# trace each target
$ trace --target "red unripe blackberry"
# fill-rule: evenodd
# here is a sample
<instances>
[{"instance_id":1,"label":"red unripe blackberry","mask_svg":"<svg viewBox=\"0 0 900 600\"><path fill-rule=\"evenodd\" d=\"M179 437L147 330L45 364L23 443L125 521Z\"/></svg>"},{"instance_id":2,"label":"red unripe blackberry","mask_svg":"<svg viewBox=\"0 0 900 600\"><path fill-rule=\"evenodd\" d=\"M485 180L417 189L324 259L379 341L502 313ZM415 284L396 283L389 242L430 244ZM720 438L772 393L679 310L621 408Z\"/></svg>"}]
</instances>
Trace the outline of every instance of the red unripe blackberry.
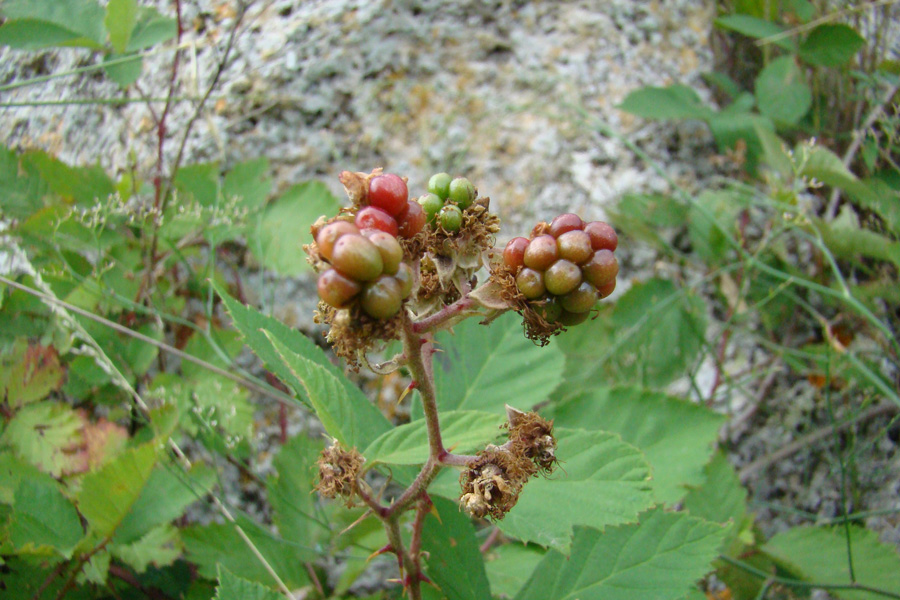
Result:
<instances>
[{"instance_id":1,"label":"red unripe blackberry","mask_svg":"<svg viewBox=\"0 0 900 600\"><path fill-rule=\"evenodd\" d=\"M612 279L608 283L597 289L598 296L602 299L607 297L612 294L616 287L616 279Z\"/></svg>"},{"instance_id":2,"label":"red unripe blackberry","mask_svg":"<svg viewBox=\"0 0 900 600\"><path fill-rule=\"evenodd\" d=\"M584 231L590 235L593 250L600 250L604 249L614 251L617 247L618 238L616 232L609 224L599 221L588 222L584 227Z\"/></svg>"},{"instance_id":3,"label":"red unripe blackberry","mask_svg":"<svg viewBox=\"0 0 900 600\"><path fill-rule=\"evenodd\" d=\"M522 237L515 237L508 242L503 252L504 263L515 271L515 270L524 265L523 261L525 250L529 244L529 239Z\"/></svg>"},{"instance_id":4,"label":"red unripe blackberry","mask_svg":"<svg viewBox=\"0 0 900 600\"><path fill-rule=\"evenodd\" d=\"M578 215L571 213L564 213L554 218L551 222L549 232L554 237L558 237L562 234L569 231L582 229L584 225L582 220Z\"/></svg>"},{"instance_id":5,"label":"red unripe blackberry","mask_svg":"<svg viewBox=\"0 0 900 600\"><path fill-rule=\"evenodd\" d=\"M593 250L590 236L585 232L581 230L572 230L563 233L557 237L557 245L559 257L580 265L589 260L593 254Z\"/></svg>"},{"instance_id":6,"label":"red unripe blackberry","mask_svg":"<svg viewBox=\"0 0 900 600\"><path fill-rule=\"evenodd\" d=\"M369 229L362 232L378 249L381 255L383 263L383 272L390 275L395 274L403 258L403 250L396 238L385 231Z\"/></svg>"},{"instance_id":7,"label":"red unripe blackberry","mask_svg":"<svg viewBox=\"0 0 900 600\"><path fill-rule=\"evenodd\" d=\"M565 310L571 313L580 313L588 311L593 307L599 297L597 291L589 282L582 282L574 289L568 293L559 297L560 306Z\"/></svg>"},{"instance_id":8,"label":"red unripe blackberry","mask_svg":"<svg viewBox=\"0 0 900 600\"><path fill-rule=\"evenodd\" d=\"M551 294L558 296L566 294L576 288L582 282L582 275L581 270L575 263L561 259L554 262L543 274L543 279L546 290Z\"/></svg>"},{"instance_id":9,"label":"red unripe blackberry","mask_svg":"<svg viewBox=\"0 0 900 600\"><path fill-rule=\"evenodd\" d=\"M528 299L534 299L539 298L545 294L546 290L543 280L543 274L539 271L525 267L519 271L516 281L517 287L522 294Z\"/></svg>"},{"instance_id":10,"label":"red unripe blackberry","mask_svg":"<svg viewBox=\"0 0 900 600\"><path fill-rule=\"evenodd\" d=\"M403 300L401 284L397 279L389 275L383 275L365 286L360 297L360 303L363 311L373 318L383 319L391 317L399 311Z\"/></svg>"},{"instance_id":11,"label":"red unripe blackberry","mask_svg":"<svg viewBox=\"0 0 900 600\"><path fill-rule=\"evenodd\" d=\"M319 277L317 281L317 288L319 297L328 304L336 308L342 308L348 305L351 300L362 290L362 285L356 281L341 274L332 268L323 272Z\"/></svg>"},{"instance_id":12,"label":"red unripe blackberry","mask_svg":"<svg viewBox=\"0 0 900 600\"><path fill-rule=\"evenodd\" d=\"M523 255L523 262L525 266L539 271L543 271L550 267L558 258L558 253L556 239L550 235L540 235L530 241Z\"/></svg>"},{"instance_id":13,"label":"red unripe blackberry","mask_svg":"<svg viewBox=\"0 0 900 600\"><path fill-rule=\"evenodd\" d=\"M407 206L407 210L403 218L399 224L399 233L402 237L411 238L421 231L429 218L422 206L417 201L408 201Z\"/></svg>"},{"instance_id":14,"label":"red unripe blackberry","mask_svg":"<svg viewBox=\"0 0 900 600\"><path fill-rule=\"evenodd\" d=\"M348 233L359 234L359 229L351 222L342 220L339 220L329 223L320 229L316 238L316 242L318 250L322 257L329 261L331 260L334 246L337 240L342 236Z\"/></svg>"},{"instance_id":15,"label":"red unripe blackberry","mask_svg":"<svg viewBox=\"0 0 900 600\"><path fill-rule=\"evenodd\" d=\"M357 281L370 281L382 274L384 264L379 250L371 241L360 235L348 234L339 238L335 244L332 259L332 266L342 274Z\"/></svg>"},{"instance_id":16,"label":"red unripe blackberry","mask_svg":"<svg viewBox=\"0 0 900 600\"><path fill-rule=\"evenodd\" d=\"M374 177L370 182L368 194L368 201L370 205L383 209L392 216L397 216L406 208L405 204L408 199L408 189L406 183L398 175L389 173Z\"/></svg>"},{"instance_id":17,"label":"red unripe blackberry","mask_svg":"<svg viewBox=\"0 0 900 600\"><path fill-rule=\"evenodd\" d=\"M361 230L369 228L384 231L396 237L398 234L398 224L395 218L390 214L384 210L375 206L367 206L360 209L356 214L355 221L357 228Z\"/></svg>"},{"instance_id":18,"label":"red unripe blackberry","mask_svg":"<svg viewBox=\"0 0 900 600\"><path fill-rule=\"evenodd\" d=\"M598 289L598 290L616 278L618 271L618 263L612 251L606 249L602 249L595 252L593 257L586 263L582 267L583 277Z\"/></svg>"}]
</instances>

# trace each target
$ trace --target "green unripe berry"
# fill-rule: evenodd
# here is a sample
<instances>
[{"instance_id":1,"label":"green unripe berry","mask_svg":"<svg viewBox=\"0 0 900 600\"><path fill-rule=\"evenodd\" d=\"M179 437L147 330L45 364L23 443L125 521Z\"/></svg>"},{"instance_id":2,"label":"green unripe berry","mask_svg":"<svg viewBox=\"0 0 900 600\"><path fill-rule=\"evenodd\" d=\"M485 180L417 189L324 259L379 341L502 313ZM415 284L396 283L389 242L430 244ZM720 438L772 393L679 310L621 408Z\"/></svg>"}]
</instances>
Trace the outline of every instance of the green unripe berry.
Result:
<instances>
[{"instance_id":1,"label":"green unripe berry","mask_svg":"<svg viewBox=\"0 0 900 600\"><path fill-rule=\"evenodd\" d=\"M549 293L558 296L566 294L572 291L581 283L582 277L581 269L575 264L567 260L561 259L556 261L544 272L543 277L544 285Z\"/></svg>"},{"instance_id":2,"label":"green unripe berry","mask_svg":"<svg viewBox=\"0 0 900 600\"><path fill-rule=\"evenodd\" d=\"M455 232L460 230L463 219L461 209L454 205L446 205L439 211L439 221L442 228L448 232Z\"/></svg>"},{"instance_id":3,"label":"green unripe berry","mask_svg":"<svg viewBox=\"0 0 900 600\"><path fill-rule=\"evenodd\" d=\"M549 323L553 323L559 320L562 310L561 306L557 298L552 296L541 302L533 305L534 310L546 321Z\"/></svg>"},{"instance_id":4,"label":"green unripe berry","mask_svg":"<svg viewBox=\"0 0 900 600\"><path fill-rule=\"evenodd\" d=\"M470 206L476 198L476 191L474 185L467 178L459 177L452 180L449 185L449 200L455 202L460 209L464 210Z\"/></svg>"},{"instance_id":5,"label":"green unripe berry","mask_svg":"<svg viewBox=\"0 0 900 600\"><path fill-rule=\"evenodd\" d=\"M375 319L384 319L394 316L400 309L402 302L402 290L400 282L395 278L389 275L382 275L372 282L366 285L360 297L360 303L364 312Z\"/></svg>"},{"instance_id":6,"label":"green unripe berry","mask_svg":"<svg viewBox=\"0 0 900 600\"><path fill-rule=\"evenodd\" d=\"M452 178L448 173L441 172L433 175L429 180L427 188L429 193L434 194L443 200L446 200L449 196L450 186Z\"/></svg>"},{"instance_id":7,"label":"green unripe berry","mask_svg":"<svg viewBox=\"0 0 900 600\"><path fill-rule=\"evenodd\" d=\"M403 251L396 237L384 231L376 230L370 233L366 236L377 248L380 252L383 264L383 272L390 275L395 274L403 258Z\"/></svg>"},{"instance_id":8,"label":"green unripe berry","mask_svg":"<svg viewBox=\"0 0 900 600\"><path fill-rule=\"evenodd\" d=\"M539 298L545 294L546 290L541 272L525 267L520 270L516 278L516 283L519 290L526 298L531 300Z\"/></svg>"},{"instance_id":9,"label":"green unripe berry","mask_svg":"<svg viewBox=\"0 0 900 600\"><path fill-rule=\"evenodd\" d=\"M394 278L401 284L401 295L403 299L409 297L413 288L413 273L411 267L405 263L400 263L398 270L394 275Z\"/></svg>"},{"instance_id":10,"label":"green unripe berry","mask_svg":"<svg viewBox=\"0 0 900 600\"><path fill-rule=\"evenodd\" d=\"M332 259L332 266L342 274L357 281L368 281L373 280L382 274L384 266L380 251L371 241L360 235L348 233L339 238L335 244Z\"/></svg>"},{"instance_id":11,"label":"green unripe berry","mask_svg":"<svg viewBox=\"0 0 900 600\"><path fill-rule=\"evenodd\" d=\"M598 298L596 289L589 282L582 282L575 289L558 298L562 308L571 313L580 313L589 311L594 305Z\"/></svg>"},{"instance_id":12,"label":"green unripe berry","mask_svg":"<svg viewBox=\"0 0 900 600\"><path fill-rule=\"evenodd\" d=\"M585 321L591 313L587 311L579 313L573 313L563 310L558 320L563 326L572 326L577 325Z\"/></svg>"},{"instance_id":13,"label":"green unripe berry","mask_svg":"<svg viewBox=\"0 0 900 600\"><path fill-rule=\"evenodd\" d=\"M429 193L419 197L418 202L425 212L428 224L433 224L439 212L444 205L444 201L437 195L433 193Z\"/></svg>"}]
</instances>

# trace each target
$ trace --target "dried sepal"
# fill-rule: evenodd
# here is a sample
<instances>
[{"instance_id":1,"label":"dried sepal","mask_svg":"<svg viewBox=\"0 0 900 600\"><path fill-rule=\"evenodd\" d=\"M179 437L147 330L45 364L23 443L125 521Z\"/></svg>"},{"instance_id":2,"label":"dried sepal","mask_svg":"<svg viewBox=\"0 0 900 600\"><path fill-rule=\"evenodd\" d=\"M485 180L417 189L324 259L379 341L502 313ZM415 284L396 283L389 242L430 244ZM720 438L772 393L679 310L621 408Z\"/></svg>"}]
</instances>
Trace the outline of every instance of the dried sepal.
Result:
<instances>
[{"instance_id":1,"label":"dried sepal","mask_svg":"<svg viewBox=\"0 0 900 600\"><path fill-rule=\"evenodd\" d=\"M400 311L393 317L385 319L377 319L369 316L356 303L349 308L337 309L320 300L314 315L314 322L330 325L325 337L336 355L345 359L349 367L356 371L360 368L359 355L370 351L378 342L399 339L405 308L401 307Z\"/></svg>"},{"instance_id":2,"label":"dried sepal","mask_svg":"<svg viewBox=\"0 0 900 600\"><path fill-rule=\"evenodd\" d=\"M318 461L319 479L315 489L325 498L333 499L339 497L343 498L347 507L353 507L358 488L358 479L360 470L365 461L364 457L354 448L347 450L335 439L330 446L326 447L321 453Z\"/></svg>"}]
</instances>

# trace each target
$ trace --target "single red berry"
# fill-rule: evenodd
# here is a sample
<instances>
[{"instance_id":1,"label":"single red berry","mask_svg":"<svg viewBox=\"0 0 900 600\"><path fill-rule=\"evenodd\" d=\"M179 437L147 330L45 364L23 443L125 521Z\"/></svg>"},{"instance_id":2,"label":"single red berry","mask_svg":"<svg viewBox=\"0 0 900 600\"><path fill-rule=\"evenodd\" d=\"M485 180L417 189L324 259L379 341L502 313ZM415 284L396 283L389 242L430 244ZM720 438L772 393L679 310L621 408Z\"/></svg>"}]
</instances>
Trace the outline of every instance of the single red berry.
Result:
<instances>
[{"instance_id":1,"label":"single red berry","mask_svg":"<svg viewBox=\"0 0 900 600\"><path fill-rule=\"evenodd\" d=\"M528 299L535 299L539 298L545 294L546 290L543 280L542 273L533 269L526 267L520 270L516 278L517 289Z\"/></svg>"},{"instance_id":2,"label":"single red berry","mask_svg":"<svg viewBox=\"0 0 900 600\"><path fill-rule=\"evenodd\" d=\"M554 218L551 223L549 232L553 237L557 237L568 231L575 230L579 230L583 228L584 224L582 220L578 215L571 213L564 213Z\"/></svg>"},{"instance_id":3,"label":"single red berry","mask_svg":"<svg viewBox=\"0 0 900 600\"><path fill-rule=\"evenodd\" d=\"M348 305L351 300L362 290L361 284L341 274L332 268L323 272L319 277L317 281L317 288L319 297L328 304L336 308L342 308Z\"/></svg>"},{"instance_id":4,"label":"single red berry","mask_svg":"<svg viewBox=\"0 0 900 600\"><path fill-rule=\"evenodd\" d=\"M422 206L416 201L408 201L408 207L403 219L399 222L399 234L405 238L411 238L421 231L427 221L428 217Z\"/></svg>"},{"instance_id":5,"label":"single red berry","mask_svg":"<svg viewBox=\"0 0 900 600\"><path fill-rule=\"evenodd\" d=\"M589 260L593 254L590 236L585 232L581 230L572 230L563 233L557 237L557 244L559 256L576 264L582 264Z\"/></svg>"},{"instance_id":6,"label":"single red berry","mask_svg":"<svg viewBox=\"0 0 900 600\"><path fill-rule=\"evenodd\" d=\"M523 262L525 266L539 271L543 271L550 267L558 258L558 253L556 240L553 236L547 235L540 235L531 240L523 255Z\"/></svg>"},{"instance_id":7,"label":"single red berry","mask_svg":"<svg viewBox=\"0 0 900 600\"><path fill-rule=\"evenodd\" d=\"M408 199L408 191L407 184L398 175L389 173L377 176L372 179L369 184L368 201L371 206L379 207L395 217L405 209L405 204Z\"/></svg>"},{"instance_id":8,"label":"single red berry","mask_svg":"<svg viewBox=\"0 0 900 600\"><path fill-rule=\"evenodd\" d=\"M594 250L600 250L604 249L612 251L616 250L617 246L618 238L616 233L612 226L604 222L598 221L592 221L585 225L584 230L591 237L592 246Z\"/></svg>"},{"instance_id":9,"label":"single red berry","mask_svg":"<svg viewBox=\"0 0 900 600\"><path fill-rule=\"evenodd\" d=\"M582 281L582 273L580 268L575 263L561 259L554 262L543 274L544 285L549 293L558 296L568 293L577 287Z\"/></svg>"},{"instance_id":10,"label":"single red berry","mask_svg":"<svg viewBox=\"0 0 900 600\"><path fill-rule=\"evenodd\" d=\"M383 272L390 275L395 275L403 258L403 250L396 238L388 233L380 230L369 229L362 232L378 249L381 255L383 263Z\"/></svg>"},{"instance_id":11,"label":"single red berry","mask_svg":"<svg viewBox=\"0 0 900 600\"><path fill-rule=\"evenodd\" d=\"M612 294L616 287L617 279L613 279L607 283L597 289L598 296L602 299L607 297Z\"/></svg>"},{"instance_id":12,"label":"single red berry","mask_svg":"<svg viewBox=\"0 0 900 600\"><path fill-rule=\"evenodd\" d=\"M365 286L360 297L360 303L363 311L373 318L382 319L394 316L400 309L403 300L401 284L397 279L389 275L383 275Z\"/></svg>"},{"instance_id":13,"label":"single red berry","mask_svg":"<svg viewBox=\"0 0 900 600\"><path fill-rule=\"evenodd\" d=\"M525 251L529 244L529 239L522 237L515 237L508 242L503 252L503 258L506 265L514 270L524 265L523 259Z\"/></svg>"},{"instance_id":14,"label":"single red berry","mask_svg":"<svg viewBox=\"0 0 900 600\"><path fill-rule=\"evenodd\" d=\"M342 220L338 220L329 223L320 229L316 238L316 242L319 252L326 260L331 261L334 245L339 238L348 233L359 234L359 229L351 222Z\"/></svg>"},{"instance_id":15,"label":"single red berry","mask_svg":"<svg viewBox=\"0 0 900 600\"><path fill-rule=\"evenodd\" d=\"M373 243L361 235L347 234L338 239L334 247L332 262L333 267L342 274L357 281L371 281L383 273L383 262L380 251Z\"/></svg>"},{"instance_id":16,"label":"single red berry","mask_svg":"<svg viewBox=\"0 0 900 600\"><path fill-rule=\"evenodd\" d=\"M367 206L360 209L357 213L355 219L356 226L361 230L369 228L382 230L394 236L398 236L398 224L395 218L382 209L374 206Z\"/></svg>"},{"instance_id":17,"label":"single red berry","mask_svg":"<svg viewBox=\"0 0 900 600\"><path fill-rule=\"evenodd\" d=\"M608 284L611 280L615 280L618 273L618 262L612 251L606 249L602 249L595 252L593 257L586 263L582 266L582 270L584 278L598 289Z\"/></svg>"},{"instance_id":18,"label":"single red berry","mask_svg":"<svg viewBox=\"0 0 900 600\"><path fill-rule=\"evenodd\" d=\"M582 282L573 290L559 298L560 305L565 310L571 313L580 313L588 311L596 304L598 297L597 290L589 282Z\"/></svg>"}]
</instances>

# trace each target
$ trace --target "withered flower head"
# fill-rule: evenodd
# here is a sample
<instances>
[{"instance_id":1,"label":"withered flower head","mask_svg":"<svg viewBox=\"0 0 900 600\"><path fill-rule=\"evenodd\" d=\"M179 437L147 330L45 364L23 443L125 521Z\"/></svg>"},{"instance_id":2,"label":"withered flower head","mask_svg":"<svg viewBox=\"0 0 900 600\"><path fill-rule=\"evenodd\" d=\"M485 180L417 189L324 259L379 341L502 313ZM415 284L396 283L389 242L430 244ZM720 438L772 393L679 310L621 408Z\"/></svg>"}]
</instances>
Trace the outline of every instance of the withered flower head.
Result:
<instances>
[{"instance_id":1,"label":"withered flower head","mask_svg":"<svg viewBox=\"0 0 900 600\"><path fill-rule=\"evenodd\" d=\"M489 516L495 520L500 520L515 506L524 483L536 472L537 467L529 460L500 447L490 446L477 455L476 459L472 461L461 475L460 482L462 489L460 504L470 515L479 518Z\"/></svg>"},{"instance_id":2,"label":"withered flower head","mask_svg":"<svg viewBox=\"0 0 900 600\"><path fill-rule=\"evenodd\" d=\"M365 460L355 447L346 451L335 438L332 444L323 450L317 463L319 468L319 481L315 489L324 497L331 499L342 497L348 507L354 506L353 499L357 491L359 471Z\"/></svg>"},{"instance_id":3,"label":"withered flower head","mask_svg":"<svg viewBox=\"0 0 900 600\"><path fill-rule=\"evenodd\" d=\"M508 405L506 407L508 420L510 451L533 461L540 471L546 475L552 472L554 464L558 462L555 454L557 443L553 435L553 422L545 419L534 412L522 412Z\"/></svg>"}]
</instances>

